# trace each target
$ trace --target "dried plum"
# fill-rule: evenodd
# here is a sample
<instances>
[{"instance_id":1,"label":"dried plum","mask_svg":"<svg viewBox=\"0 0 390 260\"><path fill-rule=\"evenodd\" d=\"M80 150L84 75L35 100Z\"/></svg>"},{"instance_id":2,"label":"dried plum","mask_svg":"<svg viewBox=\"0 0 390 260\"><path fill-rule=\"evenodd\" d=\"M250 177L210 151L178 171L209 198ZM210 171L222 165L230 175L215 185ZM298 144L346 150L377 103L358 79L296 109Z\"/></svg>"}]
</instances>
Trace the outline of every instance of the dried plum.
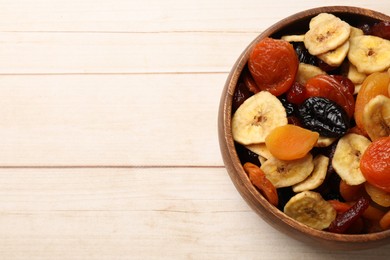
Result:
<instances>
[{"instance_id":1,"label":"dried plum","mask_svg":"<svg viewBox=\"0 0 390 260\"><path fill-rule=\"evenodd\" d=\"M293 116L295 113L296 108L294 104L293 104L288 101L286 96L284 95L282 96L280 96L279 99L283 105L286 111L288 117L289 116Z\"/></svg>"},{"instance_id":2,"label":"dried plum","mask_svg":"<svg viewBox=\"0 0 390 260\"><path fill-rule=\"evenodd\" d=\"M298 114L304 127L313 131L318 132L321 136L330 137L340 137L344 135L348 130L350 126L349 118L347 114L343 108L336 103L326 98L320 97L309 97L298 109Z\"/></svg>"},{"instance_id":3,"label":"dried plum","mask_svg":"<svg viewBox=\"0 0 390 260\"><path fill-rule=\"evenodd\" d=\"M239 81L237 85L237 88L235 92L234 93L232 104L232 112L234 113L243 102L251 96L253 95L253 93L249 91L244 82L240 81Z\"/></svg>"},{"instance_id":4,"label":"dried plum","mask_svg":"<svg viewBox=\"0 0 390 260\"><path fill-rule=\"evenodd\" d=\"M308 64L316 66L318 65L318 58L310 54L302 42L294 42L293 45L294 48L299 60L299 62Z\"/></svg>"},{"instance_id":5,"label":"dried plum","mask_svg":"<svg viewBox=\"0 0 390 260\"><path fill-rule=\"evenodd\" d=\"M390 21L381 21L383 22L379 22L373 25L371 28L370 34L375 36L380 37L384 39L390 40Z\"/></svg>"},{"instance_id":6,"label":"dried plum","mask_svg":"<svg viewBox=\"0 0 390 260\"><path fill-rule=\"evenodd\" d=\"M247 162L249 162L259 166L261 165L257 154L251 151L244 146L240 144L235 142L235 147L241 163L243 165Z\"/></svg>"}]
</instances>

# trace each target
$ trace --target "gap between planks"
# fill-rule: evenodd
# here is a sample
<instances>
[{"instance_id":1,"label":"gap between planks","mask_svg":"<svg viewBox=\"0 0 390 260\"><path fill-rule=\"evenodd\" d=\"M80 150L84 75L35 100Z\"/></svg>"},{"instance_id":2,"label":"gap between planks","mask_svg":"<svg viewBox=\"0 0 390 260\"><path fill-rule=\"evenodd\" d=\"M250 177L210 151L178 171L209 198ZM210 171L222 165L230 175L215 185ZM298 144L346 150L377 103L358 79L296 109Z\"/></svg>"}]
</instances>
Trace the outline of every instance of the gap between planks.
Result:
<instances>
[{"instance_id":1,"label":"gap between planks","mask_svg":"<svg viewBox=\"0 0 390 260\"><path fill-rule=\"evenodd\" d=\"M208 168L213 169L222 169L226 167L222 165L213 165L209 166L205 165L160 165L162 166L156 165L70 165L36 166L31 166L25 165L27 166L0 166L0 169L104 169L108 168L115 169L160 169L158 168L165 169L171 168L176 169L193 168L206 169Z\"/></svg>"}]
</instances>

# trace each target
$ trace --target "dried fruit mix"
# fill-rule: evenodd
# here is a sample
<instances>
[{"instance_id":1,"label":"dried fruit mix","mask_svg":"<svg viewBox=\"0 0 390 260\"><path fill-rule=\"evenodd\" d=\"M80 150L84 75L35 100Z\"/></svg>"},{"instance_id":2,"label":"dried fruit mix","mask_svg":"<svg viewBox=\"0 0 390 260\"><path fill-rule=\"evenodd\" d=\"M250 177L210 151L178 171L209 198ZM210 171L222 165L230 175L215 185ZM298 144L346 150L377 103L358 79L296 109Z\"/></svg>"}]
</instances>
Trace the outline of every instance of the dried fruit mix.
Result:
<instances>
[{"instance_id":1,"label":"dried fruit mix","mask_svg":"<svg viewBox=\"0 0 390 260\"><path fill-rule=\"evenodd\" d=\"M376 232L390 228L390 38L390 22L386 21L364 26L364 30L353 26L332 14L322 13L310 19L308 32L298 35L284 35L279 39L267 37L256 44L251 53L237 85L233 100L232 135L243 167L254 187L272 204L296 220L316 229L339 233L354 234Z\"/></svg>"}]
</instances>

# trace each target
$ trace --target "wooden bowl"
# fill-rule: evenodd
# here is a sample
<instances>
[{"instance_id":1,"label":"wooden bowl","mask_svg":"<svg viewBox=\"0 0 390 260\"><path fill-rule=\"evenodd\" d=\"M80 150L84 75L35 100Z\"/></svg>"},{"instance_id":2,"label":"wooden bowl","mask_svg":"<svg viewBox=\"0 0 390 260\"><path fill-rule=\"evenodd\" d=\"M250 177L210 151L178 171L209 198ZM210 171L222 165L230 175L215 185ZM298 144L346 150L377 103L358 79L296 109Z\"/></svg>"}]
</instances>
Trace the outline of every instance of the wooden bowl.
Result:
<instances>
[{"instance_id":1,"label":"wooden bowl","mask_svg":"<svg viewBox=\"0 0 390 260\"><path fill-rule=\"evenodd\" d=\"M330 6L311 9L295 14L280 21L269 28L259 35L243 52L234 65L227 79L221 98L219 110L218 124L219 140L222 156L227 170L236 188L244 199L258 215L275 228L298 240L308 243L313 246L317 246L334 249L347 250L355 250L376 247L390 242L390 230L375 233L354 235L338 234L313 229L294 220L272 205L254 188L244 171L236 152L231 130L232 106L233 95L235 91L238 79L243 69L246 64L250 53L255 44L264 38L270 36L278 38L283 35L305 33L308 29L308 23L311 18L322 12L332 13L349 23L356 26L363 23L372 23L385 20L390 21L390 17L386 15L370 10L355 7L339 6Z\"/></svg>"}]
</instances>

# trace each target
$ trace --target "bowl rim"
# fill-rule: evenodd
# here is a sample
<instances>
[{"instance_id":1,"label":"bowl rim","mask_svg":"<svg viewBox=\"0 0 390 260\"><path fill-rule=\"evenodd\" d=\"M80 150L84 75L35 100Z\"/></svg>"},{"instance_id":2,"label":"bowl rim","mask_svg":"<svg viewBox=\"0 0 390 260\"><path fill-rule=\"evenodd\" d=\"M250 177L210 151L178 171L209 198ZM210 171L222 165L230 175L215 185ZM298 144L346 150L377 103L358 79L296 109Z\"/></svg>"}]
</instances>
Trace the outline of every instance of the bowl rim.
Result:
<instances>
[{"instance_id":1,"label":"bowl rim","mask_svg":"<svg viewBox=\"0 0 390 260\"><path fill-rule=\"evenodd\" d=\"M311 228L289 217L283 212L269 203L255 188L251 183L240 162L234 146L234 143L231 131L232 101L234 93L239 77L247 62L250 53L255 44L262 39L277 32L287 25L287 23L292 21L296 22L304 19L308 19L322 12L328 12L336 15L341 13L355 15L359 15L378 20L390 20L390 17L382 13L365 8L349 6L324 6L305 10L289 16L279 21L268 28L261 33L248 45L237 59L228 76L221 96L218 120L218 126L219 142L222 155L225 166L236 188L244 199L251 207L255 211L274 227L286 233L298 232L305 235L304 240L315 240L318 242L326 241L340 243L358 243L377 242L384 240L390 239L390 230L367 234L338 234ZM284 231L281 226L278 226L281 222L284 227ZM266 212L271 213L272 216L267 216ZM277 222L274 222L276 217ZM285 230L286 228L291 230Z\"/></svg>"}]
</instances>

